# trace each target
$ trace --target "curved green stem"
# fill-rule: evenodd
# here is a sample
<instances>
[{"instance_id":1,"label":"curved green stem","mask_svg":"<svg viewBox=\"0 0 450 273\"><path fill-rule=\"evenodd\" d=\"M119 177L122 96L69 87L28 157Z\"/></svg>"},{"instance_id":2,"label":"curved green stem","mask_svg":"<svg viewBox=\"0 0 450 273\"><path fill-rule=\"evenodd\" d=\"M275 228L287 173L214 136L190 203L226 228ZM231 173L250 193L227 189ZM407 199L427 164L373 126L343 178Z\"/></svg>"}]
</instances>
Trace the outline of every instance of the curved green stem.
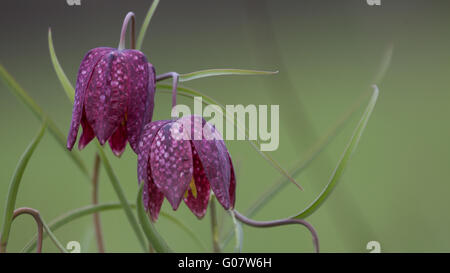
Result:
<instances>
[{"instance_id":1,"label":"curved green stem","mask_svg":"<svg viewBox=\"0 0 450 273\"><path fill-rule=\"evenodd\" d=\"M152 249L160 253L165 253L172 252L164 240L156 230L153 224L149 219L149 218L146 214L143 204L142 197L142 193L144 184L142 182L138 193L136 202L137 206L137 212L139 220L146 236Z\"/></svg>"},{"instance_id":2,"label":"curved green stem","mask_svg":"<svg viewBox=\"0 0 450 273\"><path fill-rule=\"evenodd\" d=\"M18 191L23 174L32 155L39 143L42 138L48 123L44 122L41 127L39 131L27 148L19 161L10 183L6 202L2 228L0 236L0 252L5 252L7 243L9 237L11 226L14 216L13 216L17 198Z\"/></svg>"},{"instance_id":3,"label":"curved green stem","mask_svg":"<svg viewBox=\"0 0 450 273\"><path fill-rule=\"evenodd\" d=\"M142 46L145 36L147 30L152 17L159 3L159 0L154 0L147 13L140 30L137 40L136 48L137 50L141 50Z\"/></svg>"},{"instance_id":4,"label":"curved green stem","mask_svg":"<svg viewBox=\"0 0 450 273\"><path fill-rule=\"evenodd\" d=\"M141 246L146 253L147 249L147 246L145 242L145 238L141 230L134 214L127 200L124 192L116 175L109 162L105 153L104 152L103 148L97 140L98 153L102 161L104 167L111 183L117 195L119 200L122 205L127 218Z\"/></svg>"}]
</instances>

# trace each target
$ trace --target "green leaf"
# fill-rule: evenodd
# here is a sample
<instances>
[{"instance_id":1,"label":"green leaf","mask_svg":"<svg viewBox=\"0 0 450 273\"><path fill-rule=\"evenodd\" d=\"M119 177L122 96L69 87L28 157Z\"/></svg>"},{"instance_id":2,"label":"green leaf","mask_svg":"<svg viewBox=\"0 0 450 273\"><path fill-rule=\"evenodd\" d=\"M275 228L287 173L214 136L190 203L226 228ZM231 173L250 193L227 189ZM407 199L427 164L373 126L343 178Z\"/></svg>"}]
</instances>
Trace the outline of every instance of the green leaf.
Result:
<instances>
[{"instance_id":1,"label":"green leaf","mask_svg":"<svg viewBox=\"0 0 450 273\"><path fill-rule=\"evenodd\" d=\"M197 79L208 77L228 75L269 75L276 74L279 72L277 71L261 71L255 70L235 69L209 69L205 70L202 70L179 75L179 81L181 82L185 82Z\"/></svg>"},{"instance_id":2,"label":"green leaf","mask_svg":"<svg viewBox=\"0 0 450 273\"><path fill-rule=\"evenodd\" d=\"M21 157L19 161L10 183L6 202L2 228L0 236L0 251L5 248L9 237L14 212L16 204L17 196L20 184L22 178L28 163L35 150L43 136L48 124L44 122L36 136L33 139Z\"/></svg>"},{"instance_id":3,"label":"green leaf","mask_svg":"<svg viewBox=\"0 0 450 273\"><path fill-rule=\"evenodd\" d=\"M153 224L149 219L149 218L146 214L145 209L143 205L142 196L143 187L144 183L141 183L137 197L137 202L136 200L137 208L136 207L139 220L146 236L149 242L156 252L161 253L165 253L172 252L164 240L156 230Z\"/></svg>"},{"instance_id":4,"label":"green leaf","mask_svg":"<svg viewBox=\"0 0 450 273\"><path fill-rule=\"evenodd\" d=\"M53 232L66 225L82 217L93 214L97 212L102 212L112 210L117 210L122 209L121 203L114 202L112 203L107 203L94 205L90 205L83 207L75 209L66 213L49 223L49 229ZM201 245L201 243L198 237L196 237L195 233L186 226L176 219L172 216L164 212L160 212L160 216L164 217L173 222L189 235L196 241L198 241ZM22 252L29 252L33 251L36 246L36 242L37 236L33 237L22 250ZM130 203L131 208L136 208L136 205ZM44 234L44 238L47 236Z\"/></svg>"},{"instance_id":5,"label":"green leaf","mask_svg":"<svg viewBox=\"0 0 450 273\"><path fill-rule=\"evenodd\" d=\"M48 42L50 55L53 66L59 80L66 94L72 102L74 101L74 97L75 93L73 87L62 68L55 53L52 37L51 27L50 29L49 27L48 34Z\"/></svg>"},{"instance_id":6,"label":"green leaf","mask_svg":"<svg viewBox=\"0 0 450 273\"><path fill-rule=\"evenodd\" d=\"M147 13L140 30L137 41L136 48L137 50L141 50L142 46L145 36L147 30L152 17L159 3L159 0L154 0Z\"/></svg>"},{"instance_id":7,"label":"green leaf","mask_svg":"<svg viewBox=\"0 0 450 273\"><path fill-rule=\"evenodd\" d=\"M96 141L98 148L98 153L102 161L104 167L111 183L114 189L123 208L127 218L141 246L146 253L147 249L147 245L145 243L145 239L141 229L140 229L139 225L127 200L125 194L115 173L104 152L103 148L98 141Z\"/></svg>"},{"instance_id":8,"label":"green leaf","mask_svg":"<svg viewBox=\"0 0 450 273\"><path fill-rule=\"evenodd\" d=\"M367 124L373 110L375 106L379 93L379 91L376 85L373 85L374 90L372 96L366 109L353 134L343 154L334 171L328 184L317 198L305 209L301 212L292 218L302 219L309 216L317 210L325 201L329 196L336 186L338 182L342 176L349 162L352 155L356 149L360 139Z\"/></svg>"},{"instance_id":9,"label":"green leaf","mask_svg":"<svg viewBox=\"0 0 450 273\"><path fill-rule=\"evenodd\" d=\"M88 170L86 166L80 157L78 152L74 151L70 152L66 149L66 137L51 119L46 115L42 109L17 82L6 70L0 63L0 77L5 84L12 93L14 95L29 108L36 117L42 122L46 119L48 126L49 130L58 142L68 154L75 163L80 169L85 176L90 179Z\"/></svg>"},{"instance_id":10,"label":"green leaf","mask_svg":"<svg viewBox=\"0 0 450 273\"><path fill-rule=\"evenodd\" d=\"M283 169L280 164L276 161L266 152L259 149L259 142L254 140L248 140L248 130L242 126L238 120L235 121L234 117L233 117L226 113L225 105L224 106L212 98L196 90L182 86L178 86L177 90L180 95L187 97L193 98L198 97L202 97L204 104L209 105L216 105L221 108L222 112L226 114L225 118L235 126L239 130L245 132L246 138L255 150L276 169L276 170L301 189L296 180L289 175L288 172ZM164 89L164 91L172 93L172 85L158 83L156 86L158 88Z\"/></svg>"}]
</instances>

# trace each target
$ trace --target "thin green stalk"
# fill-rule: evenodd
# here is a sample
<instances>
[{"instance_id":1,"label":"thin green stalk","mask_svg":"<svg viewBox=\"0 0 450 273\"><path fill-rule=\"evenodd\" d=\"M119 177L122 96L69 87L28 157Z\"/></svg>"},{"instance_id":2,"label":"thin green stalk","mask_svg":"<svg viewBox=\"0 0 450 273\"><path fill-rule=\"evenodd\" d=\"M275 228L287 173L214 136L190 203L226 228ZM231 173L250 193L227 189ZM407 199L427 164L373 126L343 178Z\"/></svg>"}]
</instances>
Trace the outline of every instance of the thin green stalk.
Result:
<instances>
[{"instance_id":1,"label":"thin green stalk","mask_svg":"<svg viewBox=\"0 0 450 273\"><path fill-rule=\"evenodd\" d=\"M329 182L322 192L320 194L309 206L292 218L303 219L309 216L317 210L325 201L329 197L331 193L335 188L338 182L342 176L352 156L355 151L375 106L379 93L379 91L376 85L373 86L374 89L373 94L366 109L353 134L346 148L343 153L341 158L332 174Z\"/></svg>"},{"instance_id":2,"label":"thin green stalk","mask_svg":"<svg viewBox=\"0 0 450 273\"><path fill-rule=\"evenodd\" d=\"M123 207L124 211L131 226L142 248L146 252L148 248L145 242L145 238L141 230L134 214L126 198L125 194L115 173L107 158L106 154L105 154L102 146L96 141L98 148L98 153L101 159L106 172L110 179L109 179L117 195L119 200Z\"/></svg>"},{"instance_id":3,"label":"thin green stalk","mask_svg":"<svg viewBox=\"0 0 450 273\"><path fill-rule=\"evenodd\" d=\"M159 3L159 0L154 0L147 13L140 30L137 41L136 48L137 50L141 50L142 46L146 33L147 30L152 17Z\"/></svg>"},{"instance_id":4,"label":"thin green stalk","mask_svg":"<svg viewBox=\"0 0 450 273\"><path fill-rule=\"evenodd\" d=\"M220 240L218 223L217 218L217 213L215 203L215 197L213 194L211 197L210 203L210 207L211 227L212 239L213 251L216 253L220 253L221 249L219 240Z\"/></svg>"},{"instance_id":5,"label":"thin green stalk","mask_svg":"<svg viewBox=\"0 0 450 273\"><path fill-rule=\"evenodd\" d=\"M142 193L144 184L142 182L138 193L136 202L137 206L137 211L138 217L142 227L151 247L150 249L155 251L159 253L165 253L172 252L171 250L165 241L156 230L153 224L149 219L149 218L146 214L143 204L142 197Z\"/></svg>"},{"instance_id":6,"label":"thin green stalk","mask_svg":"<svg viewBox=\"0 0 450 273\"><path fill-rule=\"evenodd\" d=\"M49 225L50 230L54 232L60 228L82 217L94 214L95 213L122 209L121 203L115 202L110 203L106 203L95 205L90 205L83 207L75 209L64 214L50 222ZM177 225L193 239L201 248L205 249L200 240L193 231L186 226L177 219L171 215L164 212L160 212L160 216L165 218ZM34 236L26 245L22 250L22 252L30 252L36 247L37 237L38 236ZM136 208L137 205L129 203L132 208ZM44 238L46 236L44 233Z\"/></svg>"},{"instance_id":7,"label":"thin green stalk","mask_svg":"<svg viewBox=\"0 0 450 273\"><path fill-rule=\"evenodd\" d=\"M39 143L42 138L47 127L47 123L45 121L39 130L37 134L29 145L20 159L12 178L10 183L6 202L2 228L0 236L0 253L6 251L6 247L10 232L11 226L13 220L13 216L16 203L18 191L23 174L32 155Z\"/></svg>"},{"instance_id":8,"label":"thin green stalk","mask_svg":"<svg viewBox=\"0 0 450 273\"><path fill-rule=\"evenodd\" d=\"M59 250L63 253L68 253L67 249L61 244L49 227L43 219L41 215L40 218L42 222L44 229L50 238Z\"/></svg>"},{"instance_id":9,"label":"thin green stalk","mask_svg":"<svg viewBox=\"0 0 450 273\"><path fill-rule=\"evenodd\" d=\"M29 108L36 117L42 122L46 119L48 126L49 130L58 142L63 148L86 177L89 178L89 172L86 166L77 151L68 152L66 146L66 137L57 126L47 115L42 109L17 82L6 70L0 63L0 77L12 93L14 95Z\"/></svg>"}]
</instances>

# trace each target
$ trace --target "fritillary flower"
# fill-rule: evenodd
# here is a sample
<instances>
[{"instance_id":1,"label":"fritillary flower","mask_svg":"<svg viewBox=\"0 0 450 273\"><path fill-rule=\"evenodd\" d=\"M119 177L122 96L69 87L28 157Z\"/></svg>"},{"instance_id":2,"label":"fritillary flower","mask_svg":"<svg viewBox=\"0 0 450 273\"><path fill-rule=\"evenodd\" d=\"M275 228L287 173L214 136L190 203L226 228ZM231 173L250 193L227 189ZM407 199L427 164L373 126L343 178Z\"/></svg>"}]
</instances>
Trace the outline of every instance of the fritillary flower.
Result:
<instances>
[{"instance_id":1,"label":"fritillary flower","mask_svg":"<svg viewBox=\"0 0 450 273\"><path fill-rule=\"evenodd\" d=\"M138 176L139 182L144 182L143 199L144 205L149 212L151 220L156 221L165 196L175 211L178 207L182 199L193 213L200 219L205 215L212 190L220 204L227 210L234 208L236 183L232 161L224 142L215 127L206 122L203 118L195 116L173 120L166 120L151 122L144 127L142 137L139 144L138 163Z\"/></svg>"}]
</instances>

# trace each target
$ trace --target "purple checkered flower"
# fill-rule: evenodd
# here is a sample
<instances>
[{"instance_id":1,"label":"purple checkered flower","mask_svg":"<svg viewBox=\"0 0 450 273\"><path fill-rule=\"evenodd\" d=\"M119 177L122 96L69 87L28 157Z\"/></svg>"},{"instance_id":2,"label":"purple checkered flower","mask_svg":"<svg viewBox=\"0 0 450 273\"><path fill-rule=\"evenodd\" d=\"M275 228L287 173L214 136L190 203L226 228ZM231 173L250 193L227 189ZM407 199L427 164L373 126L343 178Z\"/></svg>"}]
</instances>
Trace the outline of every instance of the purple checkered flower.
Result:
<instances>
[{"instance_id":1,"label":"purple checkered flower","mask_svg":"<svg viewBox=\"0 0 450 273\"><path fill-rule=\"evenodd\" d=\"M138 163L138 178L140 183L144 182L143 198L144 204L152 220L156 221L165 196L173 209L177 209L182 199L194 214L200 219L205 215L212 189L220 204L227 210L234 208L236 183L232 161L224 142L215 127L206 122L203 118L195 116L173 120L166 120L151 122L144 127L142 137L139 144Z\"/></svg>"},{"instance_id":2,"label":"purple checkered flower","mask_svg":"<svg viewBox=\"0 0 450 273\"><path fill-rule=\"evenodd\" d=\"M122 154L128 141L134 151L138 153L138 143L143 126L151 121L153 112L155 87L155 71L142 52L130 49L120 50L112 48L102 47L90 50L86 55L81 63L78 74L70 129L67 142L67 148L71 151L76 140L80 123L83 129L78 145L81 150L96 136L102 145L108 141L113 152L117 157Z\"/></svg>"}]
</instances>

